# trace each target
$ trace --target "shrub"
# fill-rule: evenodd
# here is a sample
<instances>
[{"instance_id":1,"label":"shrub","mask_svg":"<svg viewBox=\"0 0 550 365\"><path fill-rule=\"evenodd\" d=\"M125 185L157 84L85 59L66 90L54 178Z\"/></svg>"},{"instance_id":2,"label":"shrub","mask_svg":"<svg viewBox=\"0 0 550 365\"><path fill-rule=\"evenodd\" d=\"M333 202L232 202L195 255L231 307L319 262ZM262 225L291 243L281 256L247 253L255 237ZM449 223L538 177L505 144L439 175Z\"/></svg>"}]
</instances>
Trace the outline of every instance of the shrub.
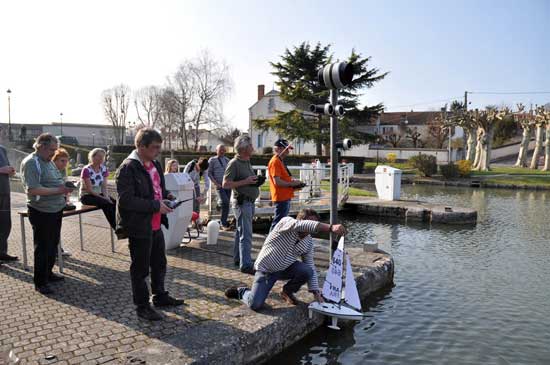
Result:
<instances>
[{"instance_id":1,"label":"shrub","mask_svg":"<svg viewBox=\"0 0 550 365\"><path fill-rule=\"evenodd\" d=\"M441 173L445 179L451 179L455 178L459 176L459 171L457 165L451 162L450 164L445 165L441 165L440 168Z\"/></svg>"},{"instance_id":2,"label":"shrub","mask_svg":"<svg viewBox=\"0 0 550 365\"><path fill-rule=\"evenodd\" d=\"M273 154L273 148L270 146L266 147L264 147L263 150L263 154L267 154L268 155Z\"/></svg>"},{"instance_id":3,"label":"shrub","mask_svg":"<svg viewBox=\"0 0 550 365\"><path fill-rule=\"evenodd\" d=\"M411 157L408 161L410 165L419 170L422 175L427 177L431 177L433 175L437 173L437 165L435 156L427 155L420 155Z\"/></svg>"},{"instance_id":4,"label":"shrub","mask_svg":"<svg viewBox=\"0 0 550 365\"><path fill-rule=\"evenodd\" d=\"M386 155L386 159L387 163L392 164L394 164L396 162L397 156L395 153L389 153Z\"/></svg>"},{"instance_id":5,"label":"shrub","mask_svg":"<svg viewBox=\"0 0 550 365\"><path fill-rule=\"evenodd\" d=\"M461 177L466 177L470 176L472 168L472 162L468 160L461 160L457 161L457 166L458 172Z\"/></svg>"}]
</instances>

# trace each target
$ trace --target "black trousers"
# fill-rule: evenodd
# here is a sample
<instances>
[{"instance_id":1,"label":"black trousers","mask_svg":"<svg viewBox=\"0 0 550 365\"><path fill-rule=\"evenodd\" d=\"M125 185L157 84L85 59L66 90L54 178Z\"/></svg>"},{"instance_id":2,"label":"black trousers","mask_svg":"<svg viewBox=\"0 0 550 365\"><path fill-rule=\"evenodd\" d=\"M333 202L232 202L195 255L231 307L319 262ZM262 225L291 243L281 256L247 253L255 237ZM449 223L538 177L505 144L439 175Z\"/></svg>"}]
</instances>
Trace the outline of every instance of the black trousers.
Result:
<instances>
[{"instance_id":1,"label":"black trousers","mask_svg":"<svg viewBox=\"0 0 550 365\"><path fill-rule=\"evenodd\" d=\"M39 287L48 283L56 259L61 230L63 210L56 213L47 213L39 211L29 206L29 220L33 229L34 249L34 282L35 286Z\"/></svg>"},{"instance_id":2,"label":"black trousers","mask_svg":"<svg viewBox=\"0 0 550 365\"><path fill-rule=\"evenodd\" d=\"M162 230L153 231L151 238L139 238L129 237L129 246L131 261L130 271L134 305L139 307L149 305L149 292L146 280L147 276L151 273L151 290L154 296L161 296L167 294L164 285L167 263L165 252L165 244Z\"/></svg>"},{"instance_id":3,"label":"black trousers","mask_svg":"<svg viewBox=\"0 0 550 365\"><path fill-rule=\"evenodd\" d=\"M103 212L111 227L114 229L116 228L116 200L109 196L111 203L102 198L97 197L89 194L86 194L81 197L81 202L86 205L90 205L99 207Z\"/></svg>"},{"instance_id":4,"label":"black trousers","mask_svg":"<svg viewBox=\"0 0 550 365\"><path fill-rule=\"evenodd\" d=\"M0 194L0 254L7 254L8 244L8 238L10 234L12 225L11 222L11 217L10 194Z\"/></svg>"}]
</instances>

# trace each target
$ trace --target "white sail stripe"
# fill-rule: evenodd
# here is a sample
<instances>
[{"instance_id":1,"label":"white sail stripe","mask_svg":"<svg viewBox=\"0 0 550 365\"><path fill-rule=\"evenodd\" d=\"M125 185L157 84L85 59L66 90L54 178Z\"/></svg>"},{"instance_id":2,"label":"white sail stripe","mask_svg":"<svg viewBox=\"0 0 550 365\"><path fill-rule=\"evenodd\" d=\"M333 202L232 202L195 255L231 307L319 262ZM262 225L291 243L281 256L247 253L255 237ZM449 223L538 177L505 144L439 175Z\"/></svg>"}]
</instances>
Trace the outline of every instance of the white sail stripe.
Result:
<instances>
[{"instance_id":1,"label":"white sail stripe","mask_svg":"<svg viewBox=\"0 0 550 365\"><path fill-rule=\"evenodd\" d=\"M352 307L360 311L361 311L361 304L354 277L352 270L350 259L348 254L346 253L346 268L345 291L345 302Z\"/></svg>"}]
</instances>

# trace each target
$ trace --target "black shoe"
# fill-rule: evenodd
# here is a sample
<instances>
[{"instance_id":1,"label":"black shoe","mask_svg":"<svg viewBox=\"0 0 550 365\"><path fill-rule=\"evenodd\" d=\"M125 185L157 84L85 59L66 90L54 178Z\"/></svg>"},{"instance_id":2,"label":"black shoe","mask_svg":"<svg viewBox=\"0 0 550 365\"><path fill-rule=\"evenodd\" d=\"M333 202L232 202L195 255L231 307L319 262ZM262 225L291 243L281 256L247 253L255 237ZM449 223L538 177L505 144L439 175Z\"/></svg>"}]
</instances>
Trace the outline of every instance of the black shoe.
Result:
<instances>
[{"instance_id":1,"label":"black shoe","mask_svg":"<svg viewBox=\"0 0 550 365\"><path fill-rule=\"evenodd\" d=\"M281 290L280 294L283 300L287 303L293 305L298 305L300 302L295 296L293 293L288 293L283 290Z\"/></svg>"},{"instance_id":2,"label":"black shoe","mask_svg":"<svg viewBox=\"0 0 550 365\"><path fill-rule=\"evenodd\" d=\"M239 267L240 266L240 262L238 261L234 261L234 265L235 267Z\"/></svg>"},{"instance_id":3,"label":"black shoe","mask_svg":"<svg viewBox=\"0 0 550 365\"><path fill-rule=\"evenodd\" d=\"M151 306L147 305L142 307L137 307L136 311L138 316L139 317L146 320L154 321L158 321L163 319L162 315L153 309Z\"/></svg>"},{"instance_id":4,"label":"black shoe","mask_svg":"<svg viewBox=\"0 0 550 365\"><path fill-rule=\"evenodd\" d=\"M1 255L0 256L0 261L4 261L8 262L17 261L18 259L18 257L16 256L12 256L7 254L3 254Z\"/></svg>"},{"instance_id":5,"label":"black shoe","mask_svg":"<svg viewBox=\"0 0 550 365\"><path fill-rule=\"evenodd\" d=\"M158 307L179 306L184 304L184 300L182 299L178 299L174 298L167 294L166 295L158 296L153 297L153 304L157 307Z\"/></svg>"},{"instance_id":6,"label":"black shoe","mask_svg":"<svg viewBox=\"0 0 550 365\"><path fill-rule=\"evenodd\" d=\"M239 295L239 291L237 287L230 287L225 290L225 295L227 298L234 299L241 299Z\"/></svg>"},{"instance_id":7,"label":"black shoe","mask_svg":"<svg viewBox=\"0 0 550 365\"><path fill-rule=\"evenodd\" d=\"M53 294L53 290L46 284L45 285L39 286L35 286L35 290L44 295L46 295Z\"/></svg>"},{"instance_id":8,"label":"black shoe","mask_svg":"<svg viewBox=\"0 0 550 365\"><path fill-rule=\"evenodd\" d=\"M255 275L256 271L253 267L246 267L239 270L243 273L245 273L251 275Z\"/></svg>"},{"instance_id":9,"label":"black shoe","mask_svg":"<svg viewBox=\"0 0 550 365\"><path fill-rule=\"evenodd\" d=\"M52 273L51 273L48 279L49 282L57 282L64 281L65 279L63 276Z\"/></svg>"}]
</instances>

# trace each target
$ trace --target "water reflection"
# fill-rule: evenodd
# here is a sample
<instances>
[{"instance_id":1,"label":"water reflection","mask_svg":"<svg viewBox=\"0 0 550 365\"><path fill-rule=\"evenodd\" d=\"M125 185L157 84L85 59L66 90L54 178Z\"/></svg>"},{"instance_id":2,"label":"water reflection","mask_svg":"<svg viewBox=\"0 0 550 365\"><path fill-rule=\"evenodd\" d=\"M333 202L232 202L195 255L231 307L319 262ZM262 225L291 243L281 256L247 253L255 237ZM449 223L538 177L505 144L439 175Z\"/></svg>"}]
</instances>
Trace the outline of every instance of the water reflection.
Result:
<instances>
[{"instance_id":1,"label":"water reflection","mask_svg":"<svg viewBox=\"0 0 550 365\"><path fill-rule=\"evenodd\" d=\"M403 189L405 198L418 196L423 200L448 205L471 207L479 211L479 224L470 227L431 225L417 223L387 222L360 217L346 217L351 228L350 241L361 243L368 239L377 239L381 248L392 253L396 264L395 287L389 291L378 293L365 304L369 317L354 326L346 328L336 334L324 327L271 362L274 363L331 364L337 363L348 364L378 363L383 364L480 364L537 364L550 363L550 261L550 234L547 201L548 192L448 188L444 189L422 186L408 186Z\"/></svg>"}]
</instances>

